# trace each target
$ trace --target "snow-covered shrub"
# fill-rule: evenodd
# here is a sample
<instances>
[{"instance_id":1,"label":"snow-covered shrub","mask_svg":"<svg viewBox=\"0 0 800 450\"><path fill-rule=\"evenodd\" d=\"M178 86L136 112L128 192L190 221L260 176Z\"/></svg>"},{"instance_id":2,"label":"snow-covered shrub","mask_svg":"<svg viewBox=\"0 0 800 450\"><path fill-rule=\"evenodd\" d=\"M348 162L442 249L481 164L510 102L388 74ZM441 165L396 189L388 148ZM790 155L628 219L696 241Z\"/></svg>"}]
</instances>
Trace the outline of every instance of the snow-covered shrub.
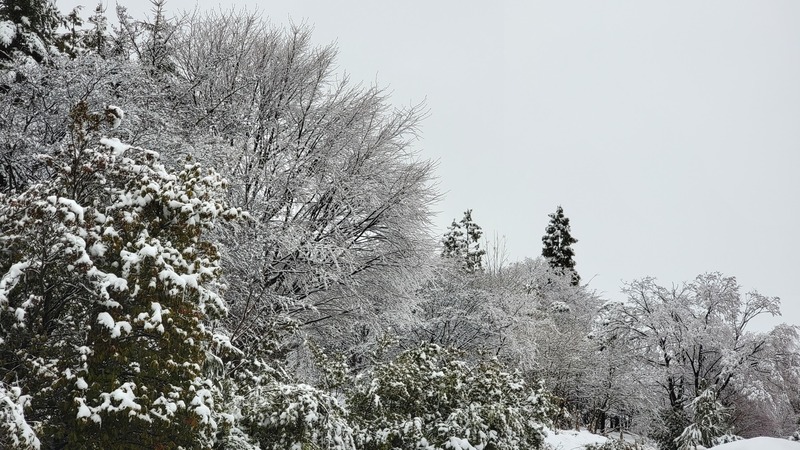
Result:
<instances>
[{"instance_id":1,"label":"snow-covered shrub","mask_svg":"<svg viewBox=\"0 0 800 450\"><path fill-rule=\"evenodd\" d=\"M217 441L215 449L224 450L261 450L259 444L252 439L245 431L238 427L233 427L221 436Z\"/></svg>"},{"instance_id":2,"label":"snow-covered shrub","mask_svg":"<svg viewBox=\"0 0 800 450\"><path fill-rule=\"evenodd\" d=\"M349 424L344 410L332 396L325 392L308 385L277 382L272 382L254 392L244 403L242 413L242 427L248 431L250 436L259 442L262 449L282 450L287 449L308 449L350 450L355 448L352 429Z\"/></svg>"},{"instance_id":3,"label":"snow-covered shrub","mask_svg":"<svg viewBox=\"0 0 800 450\"><path fill-rule=\"evenodd\" d=\"M203 323L226 312L224 303L212 288L219 271L215 247L202 236L220 218L236 215L219 200L226 183L216 174L189 163L177 174L164 169L157 153L97 137L103 126L117 119L113 111L94 113L82 102L71 111L71 144L59 154L43 159L54 175L50 182L33 184L23 192L0 197L0 380L16 379L17 398L26 398L26 417L39 423L43 448L138 447L182 446L186 448L210 448L217 423L213 383L201 369L213 336Z\"/></svg>"},{"instance_id":4,"label":"snow-covered shrub","mask_svg":"<svg viewBox=\"0 0 800 450\"><path fill-rule=\"evenodd\" d=\"M434 345L423 345L400 354L394 361L379 365L358 383L348 402L354 424L358 429L356 442L359 448L372 449L408 448L429 449L496 449L541 448L543 441L543 426L550 409L548 397L542 390L528 388L518 375L506 372L498 362L490 361L473 366L457 359L456 352Z\"/></svg>"},{"instance_id":5,"label":"snow-covered shrub","mask_svg":"<svg viewBox=\"0 0 800 450\"><path fill-rule=\"evenodd\" d=\"M693 411L693 420L675 440L678 450L692 450L702 446L707 447L736 440L730 433L731 429L728 423L728 411L717 400L716 392L712 389L706 389L690 403L689 409Z\"/></svg>"}]
</instances>

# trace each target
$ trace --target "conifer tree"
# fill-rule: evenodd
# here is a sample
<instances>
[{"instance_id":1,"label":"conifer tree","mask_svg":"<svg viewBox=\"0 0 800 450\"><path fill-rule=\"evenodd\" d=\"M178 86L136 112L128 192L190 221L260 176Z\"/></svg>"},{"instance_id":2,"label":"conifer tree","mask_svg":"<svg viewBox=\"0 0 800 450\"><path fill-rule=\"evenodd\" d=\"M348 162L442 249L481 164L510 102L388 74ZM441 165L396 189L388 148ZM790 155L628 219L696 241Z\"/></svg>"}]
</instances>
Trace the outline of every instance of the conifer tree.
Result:
<instances>
[{"instance_id":1,"label":"conifer tree","mask_svg":"<svg viewBox=\"0 0 800 450\"><path fill-rule=\"evenodd\" d=\"M579 242L572 237L570 228L569 219L564 215L563 208L559 205L555 213L549 214L550 221L542 238L543 243L542 256L547 259L551 267L560 272L566 274L571 274L573 285L578 285L580 281L580 277L575 270L574 251L570 245Z\"/></svg>"},{"instance_id":2,"label":"conifer tree","mask_svg":"<svg viewBox=\"0 0 800 450\"><path fill-rule=\"evenodd\" d=\"M706 389L692 401L688 408L694 411L694 419L675 440L678 450L693 450L699 448L711 447L737 438L730 434L732 428L728 425L729 413L725 407L718 401L716 392L712 389Z\"/></svg>"},{"instance_id":3,"label":"conifer tree","mask_svg":"<svg viewBox=\"0 0 800 450\"><path fill-rule=\"evenodd\" d=\"M442 239L443 248L442 253L442 257L462 259L462 266L465 271L469 273L482 270L482 259L486 251L480 248L479 240L482 235L482 228L474 222L471 216L472 210L468 209L464 214L464 216L458 223L454 219L447 232Z\"/></svg>"},{"instance_id":4,"label":"conifer tree","mask_svg":"<svg viewBox=\"0 0 800 450\"><path fill-rule=\"evenodd\" d=\"M53 0L3 0L0 4L0 61L6 62L12 60L15 53L20 53L34 58L38 62L48 59L49 47L55 43L56 37L56 30L63 20Z\"/></svg>"},{"instance_id":5,"label":"conifer tree","mask_svg":"<svg viewBox=\"0 0 800 450\"><path fill-rule=\"evenodd\" d=\"M95 8L94 14L87 19L91 26L88 31L85 40L86 47L93 50L98 54L102 56L107 56L110 52L110 42L108 22L105 12L105 7L101 1Z\"/></svg>"},{"instance_id":6,"label":"conifer tree","mask_svg":"<svg viewBox=\"0 0 800 450\"><path fill-rule=\"evenodd\" d=\"M113 127L123 118L120 108L110 107L104 112L92 112L83 101L71 111L70 144L61 152L46 159L55 174L54 179L32 185L23 192L0 196L0 399L5 411L0 413L0 449L15 441L46 448L210 448L217 425L213 382L202 369L214 335L204 325L225 312L225 304L213 289L220 271L216 247L204 237L218 219L234 215L220 199L227 184L214 171L202 171L198 165L188 163L181 172L171 172L159 163L159 154L99 137L106 123ZM25 405L23 411L6 408L10 405Z\"/></svg>"}]
</instances>

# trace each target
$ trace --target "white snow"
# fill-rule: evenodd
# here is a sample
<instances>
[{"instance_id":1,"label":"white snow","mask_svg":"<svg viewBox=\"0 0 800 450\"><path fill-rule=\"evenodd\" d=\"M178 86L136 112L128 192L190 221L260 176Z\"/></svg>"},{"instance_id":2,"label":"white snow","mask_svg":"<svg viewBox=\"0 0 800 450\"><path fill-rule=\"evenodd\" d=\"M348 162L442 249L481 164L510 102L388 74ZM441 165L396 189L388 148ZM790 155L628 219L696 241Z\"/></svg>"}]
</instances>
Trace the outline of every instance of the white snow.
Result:
<instances>
[{"instance_id":1,"label":"white snow","mask_svg":"<svg viewBox=\"0 0 800 450\"><path fill-rule=\"evenodd\" d=\"M169 310L162 310L160 303L152 302L151 307L152 313L149 314L145 312L141 313L137 316L137 321L143 322L145 330L156 329L160 333L164 334L164 327L162 321L162 314L167 314Z\"/></svg>"},{"instance_id":2,"label":"white snow","mask_svg":"<svg viewBox=\"0 0 800 450\"><path fill-rule=\"evenodd\" d=\"M11 291L19 279L23 274L25 270L29 268L31 264L28 260L22 262L16 263L11 266L8 271L0 280L0 307L3 307L8 302L7 293Z\"/></svg>"},{"instance_id":3,"label":"white snow","mask_svg":"<svg viewBox=\"0 0 800 450\"><path fill-rule=\"evenodd\" d=\"M79 403L78 412L76 416L77 419L88 418L92 416L91 411L87 405L82 401L81 400L83 399L78 399Z\"/></svg>"},{"instance_id":4,"label":"white snow","mask_svg":"<svg viewBox=\"0 0 800 450\"><path fill-rule=\"evenodd\" d=\"M16 28L13 22L9 21L2 21L0 24L0 44L4 46L10 46L14 39L16 35Z\"/></svg>"},{"instance_id":5,"label":"white snow","mask_svg":"<svg viewBox=\"0 0 800 450\"><path fill-rule=\"evenodd\" d=\"M58 197L58 203L67 207L72 215L68 215L67 220L72 221L77 217L79 222L84 222L84 208L82 207L74 200L62 197Z\"/></svg>"},{"instance_id":6,"label":"white snow","mask_svg":"<svg viewBox=\"0 0 800 450\"><path fill-rule=\"evenodd\" d=\"M22 395L22 389L17 386L7 386L0 381L0 418L4 419L4 437L9 439L12 447L28 448L37 450L41 448L41 444L35 433L34 429L27 421L24 414L25 409L29 404L30 400L30 396L26 395Z\"/></svg>"},{"instance_id":7,"label":"white snow","mask_svg":"<svg viewBox=\"0 0 800 450\"><path fill-rule=\"evenodd\" d=\"M121 336L123 331L126 333L130 333L132 330L130 323L126 321L114 321L113 317L107 312L100 312L97 317L97 322L102 325L103 325L111 331L111 337L116 338Z\"/></svg>"},{"instance_id":8,"label":"white snow","mask_svg":"<svg viewBox=\"0 0 800 450\"><path fill-rule=\"evenodd\" d=\"M545 429L546 435L545 442L551 446L554 450L572 450L583 449L586 445L595 443L600 444L605 443L608 439L605 437L591 433L586 430L575 431L573 430L560 430L556 431Z\"/></svg>"},{"instance_id":9,"label":"white snow","mask_svg":"<svg viewBox=\"0 0 800 450\"><path fill-rule=\"evenodd\" d=\"M107 408L110 410L115 411L120 411L128 409L133 416L134 411L139 411L142 407L136 401L136 395L133 393L136 387L134 383L126 382L118 388L113 391L109 394L102 394L100 395L107 396L120 403L116 406Z\"/></svg>"},{"instance_id":10,"label":"white snow","mask_svg":"<svg viewBox=\"0 0 800 450\"><path fill-rule=\"evenodd\" d=\"M111 148L115 156L119 156L123 154L127 150L133 146L122 143L119 139L115 138L101 138L100 141L101 144Z\"/></svg>"},{"instance_id":11,"label":"white snow","mask_svg":"<svg viewBox=\"0 0 800 450\"><path fill-rule=\"evenodd\" d=\"M800 442L791 441L783 439L768 437L757 437L749 439L733 442L713 447L714 450L800 450Z\"/></svg>"},{"instance_id":12,"label":"white snow","mask_svg":"<svg viewBox=\"0 0 800 450\"><path fill-rule=\"evenodd\" d=\"M472 450L475 448L470 444L468 440L455 437L450 437L447 443L445 443L445 448L448 448L456 450Z\"/></svg>"},{"instance_id":13,"label":"white snow","mask_svg":"<svg viewBox=\"0 0 800 450\"><path fill-rule=\"evenodd\" d=\"M115 321L109 313L105 312L100 312L97 317L97 322L111 330L115 327Z\"/></svg>"},{"instance_id":14,"label":"white snow","mask_svg":"<svg viewBox=\"0 0 800 450\"><path fill-rule=\"evenodd\" d=\"M95 256L101 257L104 256L107 249L106 245L100 241L97 241L93 243L89 249L89 253Z\"/></svg>"}]
</instances>

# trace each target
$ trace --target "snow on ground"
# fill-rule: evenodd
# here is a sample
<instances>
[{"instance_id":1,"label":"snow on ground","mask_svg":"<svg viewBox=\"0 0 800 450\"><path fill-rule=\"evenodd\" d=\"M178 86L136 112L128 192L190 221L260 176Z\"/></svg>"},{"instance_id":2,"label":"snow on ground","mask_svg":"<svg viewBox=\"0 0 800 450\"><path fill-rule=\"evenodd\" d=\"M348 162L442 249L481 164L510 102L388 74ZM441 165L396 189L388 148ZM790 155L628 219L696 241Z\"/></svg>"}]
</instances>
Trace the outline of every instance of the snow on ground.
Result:
<instances>
[{"instance_id":1,"label":"snow on ground","mask_svg":"<svg viewBox=\"0 0 800 450\"><path fill-rule=\"evenodd\" d=\"M559 430L555 431L547 429L545 442L550 445L553 450L584 450L585 446L594 443L602 444L608 440L606 437L590 433L586 430L574 431L576 430ZM800 442L795 442L784 439L768 437L758 437L734 442L713 447L711 450L800 450Z\"/></svg>"},{"instance_id":2,"label":"snow on ground","mask_svg":"<svg viewBox=\"0 0 800 450\"><path fill-rule=\"evenodd\" d=\"M800 450L800 442L796 442L783 439L767 437L757 437L749 439L733 442L713 447L713 450Z\"/></svg>"},{"instance_id":3,"label":"snow on ground","mask_svg":"<svg viewBox=\"0 0 800 450\"><path fill-rule=\"evenodd\" d=\"M584 449L586 445L594 443L601 444L609 440L605 437L591 433L586 430L574 431L576 430L561 430L555 431L547 429L547 435L544 441L551 446L555 450L571 450Z\"/></svg>"}]
</instances>

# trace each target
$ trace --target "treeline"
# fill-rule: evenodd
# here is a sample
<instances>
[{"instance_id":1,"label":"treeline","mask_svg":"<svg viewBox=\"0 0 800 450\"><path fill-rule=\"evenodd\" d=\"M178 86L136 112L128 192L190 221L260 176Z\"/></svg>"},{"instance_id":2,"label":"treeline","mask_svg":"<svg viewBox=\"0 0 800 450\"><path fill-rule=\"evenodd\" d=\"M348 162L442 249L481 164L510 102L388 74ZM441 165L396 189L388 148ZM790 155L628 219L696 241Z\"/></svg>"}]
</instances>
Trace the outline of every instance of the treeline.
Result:
<instances>
[{"instance_id":1,"label":"treeline","mask_svg":"<svg viewBox=\"0 0 800 450\"><path fill-rule=\"evenodd\" d=\"M691 448L745 435L789 435L800 410L800 358L796 328L782 326L764 334L747 330L754 316L778 313L778 299L740 292L735 279L710 273L680 287L663 288L650 278L627 284L625 303L605 302L579 281L567 217L559 206L545 230L543 256L509 265L499 242L487 243L470 210L440 239L430 235L431 208L439 195L434 188L434 164L418 155L413 146L424 105L395 109L381 89L352 82L335 69L336 47L312 45L308 28L271 28L259 15L236 11L167 16L163 0L154 0L151 20L139 21L117 6L118 25L111 28L101 4L84 20L78 10L64 16L51 1L3 1L0 11L0 433L2 448L438 449L541 448L546 427L630 430L656 439L662 448Z\"/></svg>"}]
</instances>

